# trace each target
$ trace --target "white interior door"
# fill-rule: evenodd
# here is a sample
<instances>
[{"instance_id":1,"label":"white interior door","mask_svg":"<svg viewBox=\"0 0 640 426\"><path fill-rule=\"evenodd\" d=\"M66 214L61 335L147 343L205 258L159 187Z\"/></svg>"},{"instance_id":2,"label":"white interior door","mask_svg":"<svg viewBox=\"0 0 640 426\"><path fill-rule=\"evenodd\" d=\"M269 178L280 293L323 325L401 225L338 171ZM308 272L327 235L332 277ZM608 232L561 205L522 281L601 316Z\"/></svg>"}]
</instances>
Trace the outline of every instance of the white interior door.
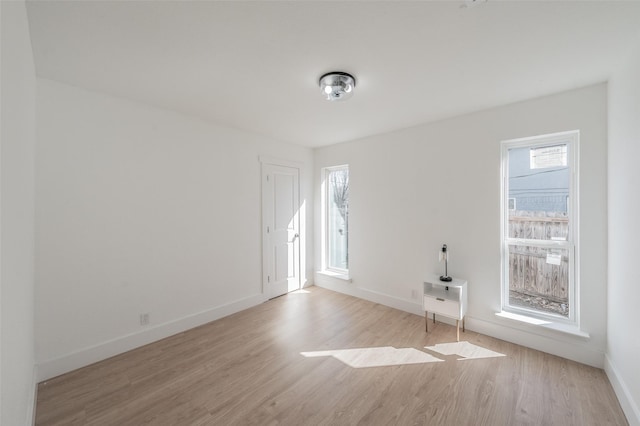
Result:
<instances>
[{"instance_id":1,"label":"white interior door","mask_svg":"<svg viewBox=\"0 0 640 426\"><path fill-rule=\"evenodd\" d=\"M262 169L263 223L263 288L269 299L300 288L300 270L299 201L299 168L263 163Z\"/></svg>"}]
</instances>

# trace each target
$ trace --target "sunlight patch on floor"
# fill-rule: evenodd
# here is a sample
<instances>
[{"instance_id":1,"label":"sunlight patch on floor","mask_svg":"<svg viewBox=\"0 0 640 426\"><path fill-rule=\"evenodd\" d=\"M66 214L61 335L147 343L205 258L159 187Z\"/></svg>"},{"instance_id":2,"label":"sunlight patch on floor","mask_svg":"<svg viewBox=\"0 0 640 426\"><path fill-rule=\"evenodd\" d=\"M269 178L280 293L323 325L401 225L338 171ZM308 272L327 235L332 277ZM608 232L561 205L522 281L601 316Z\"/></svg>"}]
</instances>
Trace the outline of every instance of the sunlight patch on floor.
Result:
<instances>
[{"instance_id":1,"label":"sunlight patch on floor","mask_svg":"<svg viewBox=\"0 0 640 426\"><path fill-rule=\"evenodd\" d=\"M458 355L462 357L458 360L478 359L483 358L502 357L507 355L481 347L465 341L459 342L443 343L425 347L425 349L439 353L443 355Z\"/></svg>"},{"instance_id":2,"label":"sunlight patch on floor","mask_svg":"<svg viewBox=\"0 0 640 426\"><path fill-rule=\"evenodd\" d=\"M292 291L288 293L289 295L302 294L310 294L311 292L307 290L301 289L293 291Z\"/></svg>"},{"instance_id":3,"label":"sunlight patch on floor","mask_svg":"<svg viewBox=\"0 0 640 426\"><path fill-rule=\"evenodd\" d=\"M321 357L330 356L337 359L353 368L362 368L388 366L427 363L436 362L443 362L443 360L421 351L413 348L403 348L399 349L392 347L374 347L372 348L363 348L305 352L301 352L301 355L308 357Z\"/></svg>"}]
</instances>

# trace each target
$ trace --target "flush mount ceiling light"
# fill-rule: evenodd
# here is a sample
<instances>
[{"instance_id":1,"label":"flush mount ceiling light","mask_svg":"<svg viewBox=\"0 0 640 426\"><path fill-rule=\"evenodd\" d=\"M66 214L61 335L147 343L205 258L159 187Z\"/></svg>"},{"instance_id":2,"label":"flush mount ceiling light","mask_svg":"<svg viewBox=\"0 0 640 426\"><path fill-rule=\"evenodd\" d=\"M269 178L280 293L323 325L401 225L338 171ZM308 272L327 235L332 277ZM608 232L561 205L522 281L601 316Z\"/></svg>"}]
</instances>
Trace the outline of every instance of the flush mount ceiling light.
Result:
<instances>
[{"instance_id":1,"label":"flush mount ceiling light","mask_svg":"<svg viewBox=\"0 0 640 426\"><path fill-rule=\"evenodd\" d=\"M350 74L343 72L330 72L320 77L319 84L323 94L328 101L337 101L346 99L352 96L356 83L355 78Z\"/></svg>"}]
</instances>

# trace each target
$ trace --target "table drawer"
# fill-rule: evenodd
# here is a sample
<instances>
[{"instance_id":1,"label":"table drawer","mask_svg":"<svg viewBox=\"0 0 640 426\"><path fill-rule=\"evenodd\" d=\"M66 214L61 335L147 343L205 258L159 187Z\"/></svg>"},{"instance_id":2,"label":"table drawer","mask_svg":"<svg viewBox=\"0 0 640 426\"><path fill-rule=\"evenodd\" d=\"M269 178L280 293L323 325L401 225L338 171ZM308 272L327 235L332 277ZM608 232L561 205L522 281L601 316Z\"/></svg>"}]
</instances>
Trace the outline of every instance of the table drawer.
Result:
<instances>
[{"instance_id":1,"label":"table drawer","mask_svg":"<svg viewBox=\"0 0 640 426\"><path fill-rule=\"evenodd\" d=\"M425 294L424 299L424 305L423 307L425 311L442 315L456 319L461 319L460 310L460 305L459 301L450 300L436 297L431 297Z\"/></svg>"}]
</instances>

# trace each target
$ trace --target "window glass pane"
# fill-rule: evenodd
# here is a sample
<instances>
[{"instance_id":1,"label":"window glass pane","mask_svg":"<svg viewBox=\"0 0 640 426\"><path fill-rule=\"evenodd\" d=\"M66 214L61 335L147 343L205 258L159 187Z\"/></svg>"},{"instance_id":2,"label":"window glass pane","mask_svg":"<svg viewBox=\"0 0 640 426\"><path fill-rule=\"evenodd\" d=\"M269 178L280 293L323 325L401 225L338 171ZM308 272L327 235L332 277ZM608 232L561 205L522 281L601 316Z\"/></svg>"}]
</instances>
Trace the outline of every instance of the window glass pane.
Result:
<instances>
[{"instance_id":1,"label":"window glass pane","mask_svg":"<svg viewBox=\"0 0 640 426\"><path fill-rule=\"evenodd\" d=\"M547 248L523 245L509 245L509 306L516 306L569 317L569 265L568 250L563 248Z\"/></svg>"},{"instance_id":2,"label":"window glass pane","mask_svg":"<svg viewBox=\"0 0 640 426\"><path fill-rule=\"evenodd\" d=\"M349 186L349 178L348 169L330 170L327 177L328 188L327 195L327 238L328 254L327 264L328 268L348 269L348 208Z\"/></svg>"},{"instance_id":3,"label":"window glass pane","mask_svg":"<svg viewBox=\"0 0 640 426\"><path fill-rule=\"evenodd\" d=\"M530 161L530 169L536 169L554 167L567 166L567 145L557 145L555 146L548 146L529 149Z\"/></svg>"},{"instance_id":4,"label":"window glass pane","mask_svg":"<svg viewBox=\"0 0 640 426\"><path fill-rule=\"evenodd\" d=\"M509 159L508 181L509 216L508 237L513 238L551 240L567 240L569 232L568 205L569 201L569 185L570 177L567 165L567 144L548 147L529 147L509 149L508 153Z\"/></svg>"}]
</instances>

